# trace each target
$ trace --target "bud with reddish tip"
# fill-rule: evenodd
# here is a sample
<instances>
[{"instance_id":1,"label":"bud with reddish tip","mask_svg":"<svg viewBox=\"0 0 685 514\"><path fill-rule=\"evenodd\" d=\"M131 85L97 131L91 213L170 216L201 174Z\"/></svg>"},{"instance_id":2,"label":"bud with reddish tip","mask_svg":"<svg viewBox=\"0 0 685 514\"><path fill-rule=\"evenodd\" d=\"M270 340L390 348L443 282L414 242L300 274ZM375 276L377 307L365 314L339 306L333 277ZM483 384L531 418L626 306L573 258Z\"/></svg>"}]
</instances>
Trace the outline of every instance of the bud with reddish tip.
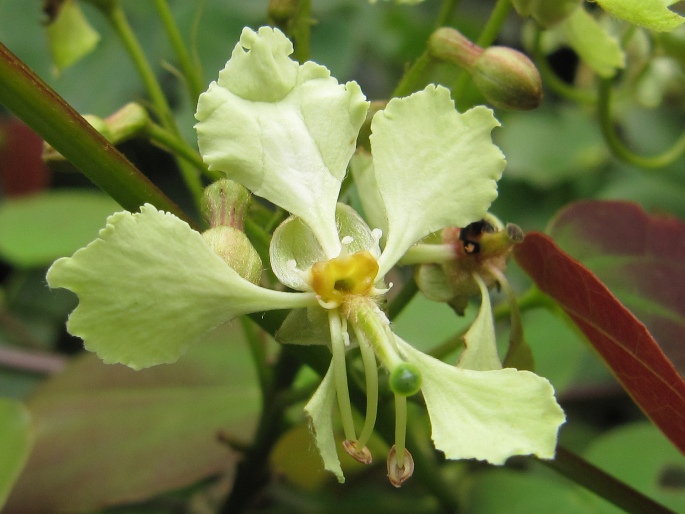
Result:
<instances>
[{"instance_id":1,"label":"bud with reddish tip","mask_svg":"<svg viewBox=\"0 0 685 514\"><path fill-rule=\"evenodd\" d=\"M257 284L260 280L262 269L262 262L257 252L243 231L244 221L251 198L249 191L239 184L227 179L222 179L208 186L205 190L202 201L203 215L211 228L201 234L213 251L241 276L253 283Z\"/></svg>"},{"instance_id":2,"label":"bud with reddish tip","mask_svg":"<svg viewBox=\"0 0 685 514\"><path fill-rule=\"evenodd\" d=\"M469 40L455 29L443 27L435 31L429 39L429 53L434 59L455 64L461 67L471 75L476 86L490 104L498 108L513 110L529 110L538 107L543 97L542 83L538 70L530 59L520 52L507 47L495 46L484 49Z\"/></svg>"}]
</instances>

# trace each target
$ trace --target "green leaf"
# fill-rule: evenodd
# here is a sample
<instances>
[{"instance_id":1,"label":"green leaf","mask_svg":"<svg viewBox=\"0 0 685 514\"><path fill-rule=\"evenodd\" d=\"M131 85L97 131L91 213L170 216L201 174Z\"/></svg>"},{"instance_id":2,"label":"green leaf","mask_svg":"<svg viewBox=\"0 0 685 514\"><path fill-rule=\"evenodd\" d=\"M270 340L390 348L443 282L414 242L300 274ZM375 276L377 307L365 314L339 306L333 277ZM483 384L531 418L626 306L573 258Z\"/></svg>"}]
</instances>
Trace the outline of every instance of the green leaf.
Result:
<instances>
[{"instance_id":1,"label":"green leaf","mask_svg":"<svg viewBox=\"0 0 685 514\"><path fill-rule=\"evenodd\" d=\"M310 62L300 65L288 57L293 51L292 45L280 30L263 27L257 32L245 28L229 62L218 78L200 98L196 116L200 150L210 170L221 171L256 194L285 209L305 222L316 235L328 258L337 257L341 246L335 228L335 206L348 163L355 150L357 135L366 115L368 105L356 82L340 85L323 66Z\"/></svg>"},{"instance_id":2,"label":"green leaf","mask_svg":"<svg viewBox=\"0 0 685 514\"><path fill-rule=\"evenodd\" d=\"M531 16L543 27L548 28L560 22L572 13L580 4L582 0L512 0L512 4L520 16L526 17Z\"/></svg>"},{"instance_id":3,"label":"green leaf","mask_svg":"<svg viewBox=\"0 0 685 514\"><path fill-rule=\"evenodd\" d=\"M21 402L7 398L0 398L0 509L4 505L8 496L27 460L33 443L33 433L31 429L31 415Z\"/></svg>"},{"instance_id":4,"label":"green leaf","mask_svg":"<svg viewBox=\"0 0 685 514\"><path fill-rule=\"evenodd\" d=\"M0 255L15 266L23 267L46 266L57 258L69 255L92 240L97 234L107 216L120 209L117 203L107 196L98 192L78 191L52 191L25 197L6 199L0 204Z\"/></svg>"},{"instance_id":5,"label":"green leaf","mask_svg":"<svg viewBox=\"0 0 685 514\"><path fill-rule=\"evenodd\" d=\"M602 78L609 78L614 76L618 70L625 68L625 55L617 39L610 35L584 8L580 7L562 23L561 28L566 36L570 45L578 54L583 61L587 64Z\"/></svg>"},{"instance_id":6,"label":"green leaf","mask_svg":"<svg viewBox=\"0 0 685 514\"><path fill-rule=\"evenodd\" d=\"M685 18L667 8L667 3L663 0L597 0L597 3L606 11L612 15L630 22L636 25L645 27L652 30L659 31L672 31L683 23Z\"/></svg>"},{"instance_id":7,"label":"green leaf","mask_svg":"<svg viewBox=\"0 0 685 514\"><path fill-rule=\"evenodd\" d=\"M70 257L57 260L47 273L49 287L67 288L79 295L80 303L69 318L67 326L69 332L84 339L86 349L96 352L106 363L123 363L135 369L174 362L194 343L209 331L239 315L265 310L304 307L316 303L312 294L284 293L259 287L242 278L217 255L213 253L201 235L175 216L157 210L147 203L138 214L120 212L110 217L99 238Z\"/></svg>"},{"instance_id":8,"label":"green leaf","mask_svg":"<svg viewBox=\"0 0 685 514\"><path fill-rule=\"evenodd\" d=\"M333 427L333 411L336 400L336 395L334 383L334 369L332 361L328 370L317 390L305 407L305 411L310 420L311 427L319 453L323 461L325 469L333 473L341 484L345 480L338 456Z\"/></svg>"},{"instance_id":9,"label":"green leaf","mask_svg":"<svg viewBox=\"0 0 685 514\"><path fill-rule=\"evenodd\" d=\"M64 70L93 51L100 39L99 35L91 26L83 14L78 3L74 0L67 0L59 6L59 11L56 18L47 25L47 34L54 63L58 71Z\"/></svg>"},{"instance_id":10,"label":"green leaf","mask_svg":"<svg viewBox=\"0 0 685 514\"><path fill-rule=\"evenodd\" d=\"M560 108L551 109L544 107L532 112L520 113L508 113L503 119L503 128L497 132L496 140L507 157L506 177L525 181L539 188L550 188L595 171L608 160L609 154L595 120L591 116L576 109Z\"/></svg>"},{"instance_id":11,"label":"green leaf","mask_svg":"<svg viewBox=\"0 0 685 514\"><path fill-rule=\"evenodd\" d=\"M497 196L496 182L501 176L505 163L502 153L491 141L490 132L498 123L490 109L480 106L461 114L456 111L448 89L430 84L426 89L405 98L391 100L385 109L374 116L372 123L371 145L377 182L386 208L389 227L386 246L380 260L381 277L399 260L409 247L428 234L447 226L465 226L484 217L491 203Z\"/></svg>"},{"instance_id":12,"label":"green leaf","mask_svg":"<svg viewBox=\"0 0 685 514\"><path fill-rule=\"evenodd\" d=\"M236 462L235 455L216 438L221 430L240 440L250 441L260 406L259 392L250 355L243 337L236 325L215 332L200 345L194 346L183 361L173 366L161 366L137 372L120 365L105 365L93 354L83 354L61 373L44 383L27 404L38 428L35 446L25 470L9 498L7 511L34 514L49 512L98 512L106 506L145 500L165 492L188 486L206 478L230 471Z\"/></svg>"},{"instance_id":13,"label":"green leaf","mask_svg":"<svg viewBox=\"0 0 685 514\"><path fill-rule=\"evenodd\" d=\"M570 483L550 477L530 474L505 468L501 469L494 468L475 474L468 478L468 483L464 509L471 514L549 513L562 514L599 514L599 500L587 491Z\"/></svg>"},{"instance_id":14,"label":"green leaf","mask_svg":"<svg viewBox=\"0 0 685 514\"><path fill-rule=\"evenodd\" d=\"M611 431L594 441L584 454L586 459L608 473L676 512L685 512L685 458L652 423L641 422L618 428ZM623 511L599 500L602 514L618 514Z\"/></svg>"},{"instance_id":15,"label":"green leaf","mask_svg":"<svg viewBox=\"0 0 685 514\"><path fill-rule=\"evenodd\" d=\"M421 388L432 425L432 438L437 449L443 451L448 459L478 459L501 465L511 456L533 454L544 459L550 459L554 457L559 426L565 421L565 416L554 397L554 390L547 380L532 373L511 368L487 371L476 371L454 367L420 352L396 336L398 345L408 361L415 363L421 370L423 381Z\"/></svg>"}]
</instances>

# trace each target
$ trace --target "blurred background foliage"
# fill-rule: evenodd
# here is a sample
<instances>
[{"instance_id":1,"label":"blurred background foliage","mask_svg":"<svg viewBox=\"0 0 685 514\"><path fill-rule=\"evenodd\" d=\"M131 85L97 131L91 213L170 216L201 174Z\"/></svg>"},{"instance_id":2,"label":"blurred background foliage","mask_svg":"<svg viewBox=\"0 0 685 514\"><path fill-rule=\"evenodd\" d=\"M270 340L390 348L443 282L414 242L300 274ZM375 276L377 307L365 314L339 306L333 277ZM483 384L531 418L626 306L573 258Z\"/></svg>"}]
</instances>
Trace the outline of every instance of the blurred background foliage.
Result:
<instances>
[{"instance_id":1,"label":"blurred background foliage","mask_svg":"<svg viewBox=\"0 0 685 514\"><path fill-rule=\"evenodd\" d=\"M210 512L230 488L240 444L249 442L259 408L258 391L238 322L222 329L177 365L134 373L81 353L81 342L67 334L63 324L76 299L66 291L48 291L44 277L48 264L91 241L117 205L67 166L46 168L35 156L41 144L22 131L8 113L0 111L0 343L3 353L0 371L0 416L26 417L20 399L33 417L35 444L26 468L10 497L6 512L90 512L127 513ZM492 211L506 222L518 223L525 231L544 230L558 209L578 199L620 199L635 202L648 211L685 218L685 161L682 157L665 168L647 171L618 161L605 145L593 107L567 100L547 88L541 107L531 112L496 112L503 125L493 133L509 162ZM685 512L685 459L643 416L573 326L544 309L524 313L526 337L534 352L538 373L553 382L569 420L560 433L562 444L677 512ZM388 99L407 65L419 57L434 26L441 2L429 0L417 7L361 0L313 0L312 7L311 59L328 67L339 81L356 80L371 101ZM364 470L345 460L349 482L341 487L323 472L302 418L301 403L294 403L287 419L292 423L270 457L275 476L251 509L266 512L441 512L443 508L418 476L397 492L386 484L383 464ZM131 100L146 104L147 95L133 65L104 19L92 5L82 2L82 11L101 39L94 50L69 68L56 72L50 53L39 0L0 0L0 40L81 113L106 117ZM611 513L618 509L531 459L514 459L500 469L473 462L450 462L440 472L454 485L463 513ZM683 133L685 82L681 52L647 57L645 80L618 88L614 112L622 137L636 153L660 153ZM182 34L201 63L206 86L223 66L244 26L257 27L267 22L267 0L169 0ZM186 141L194 141L193 108L175 68L175 58L151 2L123 1L132 26L156 71ZM475 314L473 307L460 319L447 306L416 297L396 321L397 333L427 351L463 332ZM119 148L168 195L186 209L193 208L172 157L145 140L131 140ZM463 0L451 21L464 35L475 38L493 9L494 1ZM569 48L561 45L547 57L551 67L568 84L586 81L587 68ZM496 43L525 50L528 24L512 11ZM526 290L531 280L512 263L509 276L518 291ZM13 455L0 454L0 462L25 459L30 443L18 440ZM483 102L470 84L459 99L466 105ZM682 50L685 33L683 27L663 37ZM318 380L312 372L302 372L297 383L306 389ZM430 444L426 416L414 439ZM0 426L0 439L13 440L12 427ZM503 322L497 329L504 347L509 327ZM229 434L230 445L215 438L219 429ZM451 72L436 69L436 80Z\"/></svg>"}]
</instances>

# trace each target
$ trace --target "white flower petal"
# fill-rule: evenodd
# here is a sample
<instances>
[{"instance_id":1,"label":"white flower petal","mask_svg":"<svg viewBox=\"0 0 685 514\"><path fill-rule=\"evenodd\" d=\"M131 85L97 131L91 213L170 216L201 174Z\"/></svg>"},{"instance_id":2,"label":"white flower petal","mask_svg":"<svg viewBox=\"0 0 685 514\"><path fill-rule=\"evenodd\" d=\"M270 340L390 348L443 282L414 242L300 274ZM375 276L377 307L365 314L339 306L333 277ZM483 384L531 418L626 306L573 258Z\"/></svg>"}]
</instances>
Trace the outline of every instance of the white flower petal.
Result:
<instances>
[{"instance_id":1,"label":"white flower petal","mask_svg":"<svg viewBox=\"0 0 685 514\"><path fill-rule=\"evenodd\" d=\"M270 247L270 260L274 273L283 284L297 290L310 291L309 278L306 272L314 263L324 261L328 259L311 229L298 218L291 217L282 222L274 233ZM378 242L373 236L372 232L366 223L352 207L338 202L336 210L335 223L339 241L351 237L351 242L345 245L346 251L351 254L365 249L377 258L380 253ZM291 266L294 260L295 267Z\"/></svg>"},{"instance_id":2,"label":"white flower petal","mask_svg":"<svg viewBox=\"0 0 685 514\"><path fill-rule=\"evenodd\" d=\"M389 227L386 246L380 260L380 276L384 275L402 256L410 246L428 234L447 226L463 227L484 217L491 203L497 196L496 181L500 178L506 162L499 148L492 143L490 131L499 124L490 109L480 106L461 114L455 110L449 91L443 87L430 85L425 89L406 98L392 99L385 109L374 116L372 123L371 145L377 181L387 212Z\"/></svg>"},{"instance_id":3,"label":"white flower petal","mask_svg":"<svg viewBox=\"0 0 685 514\"><path fill-rule=\"evenodd\" d=\"M461 368L469 369L478 371L497 370L502 368L500 359L497 350L493 316L488 289L482 278L476 274L472 275L481 290L481 306L476 318L463 338L465 347L460 356L457 366Z\"/></svg>"},{"instance_id":4,"label":"white flower petal","mask_svg":"<svg viewBox=\"0 0 685 514\"><path fill-rule=\"evenodd\" d=\"M305 407L305 411L310 420L310 424L315 440L317 448L323 460L325 469L333 473L341 484L345 480L338 456L333 427L333 410L336 403L333 362L328 370L317 390Z\"/></svg>"},{"instance_id":5,"label":"white flower petal","mask_svg":"<svg viewBox=\"0 0 685 514\"><path fill-rule=\"evenodd\" d=\"M302 219L314 231L328 258L336 256L340 248L334 224L335 205L347 165L355 149L358 131L365 118L368 105L357 83L338 84L326 68L311 62L299 65L288 57L292 52L292 45L278 29L263 27L256 33L246 28L219 79L200 98L196 116L199 148L210 169L224 172L226 176L242 184L257 195L263 197Z\"/></svg>"},{"instance_id":6,"label":"white flower petal","mask_svg":"<svg viewBox=\"0 0 685 514\"><path fill-rule=\"evenodd\" d=\"M396 337L398 344L408 360L418 365L422 373L422 389L432 426L432 438L437 449L443 451L448 459L478 459L501 465L511 456L533 454L544 459L554 458L559 426L565 421L564 413L555 400L553 388L547 380L532 373L511 368L488 371L476 371L454 367L420 352L407 343Z\"/></svg>"},{"instance_id":7,"label":"white flower petal","mask_svg":"<svg viewBox=\"0 0 685 514\"><path fill-rule=\"evenodd\" d=\"M120 212L111 216L97 239L68 258L58 259L47 272L49 286L69 289L78 295L80 302L69 318L67 327L70 333L84 339L86 349L96 352L105 363L123 363L135 369L176 361L188 347L209 331L239 315L263 310L293 308L316 304L313 295L272 291L257 286L242 278L211 250L200 234L176 217L146 204L139 213Z\"/></svg>"}]
</instances>

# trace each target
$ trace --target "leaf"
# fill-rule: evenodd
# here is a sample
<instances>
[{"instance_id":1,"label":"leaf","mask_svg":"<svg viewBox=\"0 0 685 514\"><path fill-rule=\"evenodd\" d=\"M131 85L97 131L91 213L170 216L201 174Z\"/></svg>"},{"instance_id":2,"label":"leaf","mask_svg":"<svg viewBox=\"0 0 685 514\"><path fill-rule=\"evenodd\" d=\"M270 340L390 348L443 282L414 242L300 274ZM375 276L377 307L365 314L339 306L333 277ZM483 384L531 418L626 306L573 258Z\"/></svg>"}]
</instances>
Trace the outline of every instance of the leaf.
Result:
<instances>
[{"instance_id":1,"label":"leaf","mask_svg":"<svg viewBox=\"0 0 685 514\"><path fill-rule=\"evenodd\" d=\"M50 175L49 171L42 159L43 142L39 136L22 122L15 118L11 118L0 122L0 188L4 197L19 196L39 191L47 187Z\"/></svg>"},{"instance_id":2,"label":"leaf","mask_svg":"<svg viewBox=\"0 0 685 514\"><path fill-rule=\"evenodd\" d=\"M36 443L28 463L8 501L7 513L93 512L109 505L144 500L160 493L189 485L209 476L224 472L235 463L227 449L218 442L217 433L222 430L239 439L249 440L260 402L249 354L239 332L224 329L214 333L212 338L193 348L180 363L137 372L120 365L105 365L93 354L84 354L73 362L67 369L44 384L27 403L36 425Z\"/></svg>"},{"instance_id":3,"label":"leaf","mask_svg":"<svg viewBox=\"0 0 685 514\"><path fill-rule=\"evenodd\" d=\"M685 484L682 479L685 475L685 460L654 425L644 422L640 422L617 428L601 436L593 441L583 455L587 460L613 476L676 512L685 512ZM603 514L619 514L623 511L595 497Z\"/></svg>"},{"instance_id":4,"label":"leaf","mask_svg":"<svg viewBox=\"0 0 685 514\"><path fill-rule=\"evenodd\" d=\"M586 63L600 76L604 78L614 77L618 70L625 67L625 55L621 48L618 40L607 32L599 22L581 6L563 22L561 26L571 46Z\"/></svg>"},{"instance_id":5,"label":"leaf","mask_svg":"<svg viewBox=\"0 0 685 514\"><path fill-rule=\"evenodd\" d=\"M31 430L31 417L27 409L18 401L6 398L0 398L0 510L4 505L8 495L26 462L29 456L33 440L33 434Z\"/></svg>"},{"instance_id":6,"label":"leaf","mask_svg":"<svg viewBox=\"0 0 685 514\"><path fill-rule=\"evenodd\" d=\"M30 196L5 200L0 205L0 256L14 265L21 267L46 266L56 259L69 255L95 238L106 217L119 209L118 204L107 196L99 192L77 191L52 191Z\"/></svg>"},{"instance_id":7,"label":"leaf","mask_svg":"<svg viewBox=\"0 0 685 514\"><path fill-rule=\"evenodd\" d=\"M54 20L50 21L46 28L49 43L55 66L58 72L67 68L93 51L100 39L99 34L92 28L75 0L67 0L59 6L59 12Z\"/></svg>"},{"instance_id":8,"label":"leaf","mask_svg":"<svg viewBox=\"0 0 685 514\"><path fill-rule=\"evenodd\" d=\"M523 180L538 188L551 188L596 171L607 161L608 153L600 132L594 119L577 109L543 107L535 111L523 113L508 113L503 119L503 128L496 133L495 140L507 157L506 177Z\"/></svg>"},{"instance_id":9,"label":"leaf","mask_svg":"<svg viewBox=\"0 0 685 514\"><path fill-rule=\"evenodd\" d=\"M556 215L550 224L548 232L562 249L588 267L636 317L642 321L681 374L685 376L685 347L681 338L685 330L685 268L681 265L685 259L685 223L675 218L649 215L636 204L617 201L587 201L574 203Z\"/></svg>"},{"instance_id":10,"label":"leaf","mask_svg":"<svg viewBox=\"0 0 685 514\"><path fill-rule=\"evenodd\" d=\"M685 453L685 383L649 333L646 327L635 318L587 268L566 254L547 236L538 232L530 232L523 242L514 248L514 255L521 268L531 276L540 290L555 299L585 335L638 405L679 449Z\"/></svg>"},{"instance_id":11,"label":"leaf","mask_svg":"<svg viewBox=\"0 0 685 514\"><path fill-rule=\"evenodd\" d=\"M652 30L659 31L670 31L681 25L685 19L681 16L667 8L667 3L663 0L596 0L601 7L612 15L625 20L636 25L645 27Z\"/></svg>"}]
</instances>

